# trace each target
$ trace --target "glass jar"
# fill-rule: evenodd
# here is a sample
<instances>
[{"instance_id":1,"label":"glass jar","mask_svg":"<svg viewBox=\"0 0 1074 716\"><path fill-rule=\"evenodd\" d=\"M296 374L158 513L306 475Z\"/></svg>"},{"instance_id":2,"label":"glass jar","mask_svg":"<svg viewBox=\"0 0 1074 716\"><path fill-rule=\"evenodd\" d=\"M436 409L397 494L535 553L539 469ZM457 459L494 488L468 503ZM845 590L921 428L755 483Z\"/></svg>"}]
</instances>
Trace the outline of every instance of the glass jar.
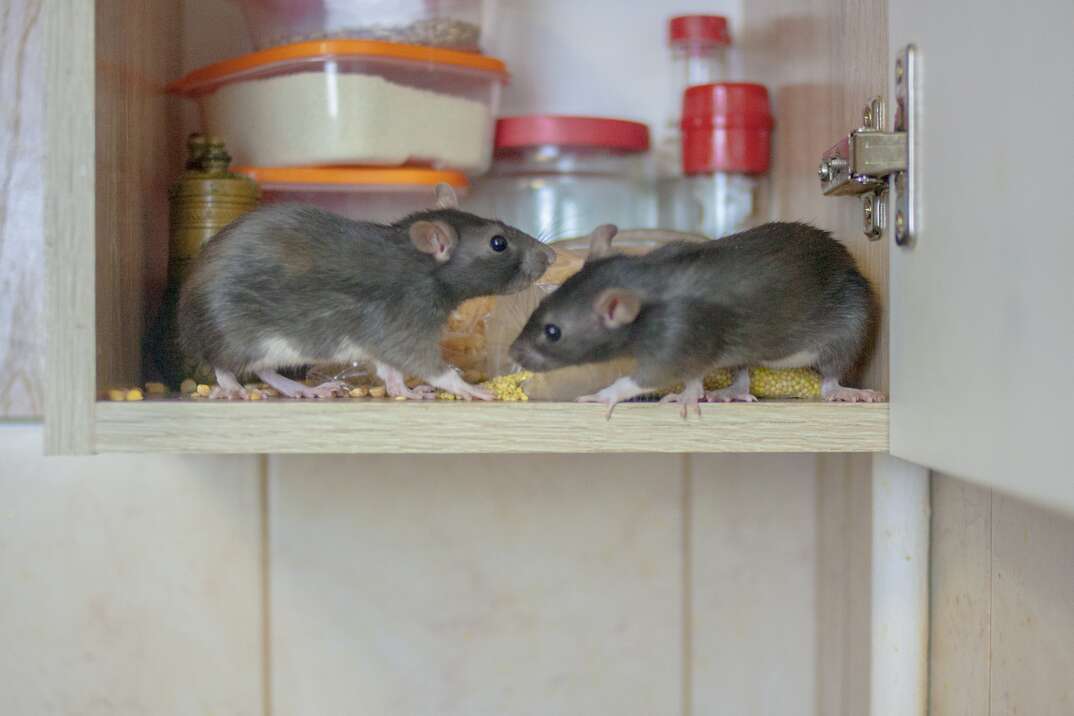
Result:
<instances>
[{"instance_id":1,"label":"glass jar","mask_svg":"<svg viewBox=\"0 0 1074 716\"><path fill-rule=\"evenodd\" d=\"M645 159L649 146L649 132L645 124L608 118L536 115L500 119L497 123L494 160L490 173L480 180L467 206L477 213L496 217L546 241L587 234L597 225L610 222L625 227L652 225L654 207L645 182Z\"/></svg>"},{"instance_id":2,"label":"glass jar","mask_svg":"<svg viewBox=\"0 0 1074 716\"><path fill-rule=\"evenodd\" d=\"M769 169L771 131L773 123L766 87L748 83L712 83L688 88L683 99L682 124L683 188L695 210L689 229L716 238L748 228L756 221L757 196L762 187L761 176Z\"/></svg>"}]
</instances>

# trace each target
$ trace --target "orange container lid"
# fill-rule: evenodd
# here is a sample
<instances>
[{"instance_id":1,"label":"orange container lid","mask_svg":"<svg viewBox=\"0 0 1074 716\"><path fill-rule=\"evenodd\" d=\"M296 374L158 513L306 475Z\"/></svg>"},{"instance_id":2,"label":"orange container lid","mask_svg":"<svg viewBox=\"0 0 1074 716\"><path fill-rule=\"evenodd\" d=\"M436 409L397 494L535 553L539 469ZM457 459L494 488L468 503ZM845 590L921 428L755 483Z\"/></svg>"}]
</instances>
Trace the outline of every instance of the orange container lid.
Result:
<instances>
[{"instance_id":1,"label":"orange container lid","mask_svg":"<svg viewBox=\"0 0 1074 716\"><path fill-rule=\"evenodd\" d=\"M306 41L274 47L223 61L195 70L166 87L170 93L189 94L207 86L219 84L235 75L244 74L290 62L323 59L338 59L346 57L372 57L402 60L426 64L435 64L490 73L505 79L508 75L504 61L477 53L373 40L341 40Z\"/></svg>"},{"instance_id":2,"label":"orange container lid","mask_svg":"<svg viewBox=\"0 0 1074 716\"><path fill-rule=\"evenodd\" d=\"M258 183L265 185L401 186L411 185L432 186L444 182L458 189L466 189L470 185L466 175L460 172L411 167L391 168L349 167L236 167L233 171L246 175Z\"/></svg>"}]
</instances>

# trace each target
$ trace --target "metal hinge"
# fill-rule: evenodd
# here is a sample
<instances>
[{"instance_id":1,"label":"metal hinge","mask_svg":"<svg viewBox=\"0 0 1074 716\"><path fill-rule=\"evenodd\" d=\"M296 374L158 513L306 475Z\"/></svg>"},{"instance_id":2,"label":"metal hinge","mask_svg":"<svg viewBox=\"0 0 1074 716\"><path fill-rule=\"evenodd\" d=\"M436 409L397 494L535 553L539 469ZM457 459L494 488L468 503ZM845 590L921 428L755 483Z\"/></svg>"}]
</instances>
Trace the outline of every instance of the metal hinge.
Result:
<instances>
[{"instance_id":1,"label":"metal hinge","mask_svg":"<svg viewBox=\"0 0 1074 716\"><path fill-rule=\"evenodd\" d=\"M863 217L863 232L871 239L881 238L887 223L889 195L894 195L896 243L903 245L909 242L916 228L912 209L914 205L912 123L914 112L914 47L909 45L897 58L895 70L897 102L892 131L884 131L886 107L881 97L873 98L863 112L863 124L823 154L818 172L823 194L832 196L847 195L862 195Z\"/></svg>"}]
</instances>

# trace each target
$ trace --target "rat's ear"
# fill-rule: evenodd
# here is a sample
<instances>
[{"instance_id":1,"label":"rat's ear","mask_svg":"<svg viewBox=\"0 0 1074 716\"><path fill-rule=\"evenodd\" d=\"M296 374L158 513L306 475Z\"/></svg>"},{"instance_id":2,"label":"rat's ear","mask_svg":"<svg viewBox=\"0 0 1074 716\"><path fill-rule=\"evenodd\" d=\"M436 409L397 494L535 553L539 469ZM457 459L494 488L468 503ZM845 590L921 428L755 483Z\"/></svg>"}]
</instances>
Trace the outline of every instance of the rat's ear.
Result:
<instances>
[{"instance_id":1,"label":"rat's ear","mask_svg":"<svg viewBox=\"0 0 1074 716\"><path fill-rule=\"evenodd\" d=\"M409 227L409 235L412 242L419 251L430 254L440 263L446 262L451 256L458 242L457 234L449 224L441 221L416 221Z\"/></svg>"},{"instance_id":2,"label":"rat's ear","mask_svg":"<svg viewBox=\"0 0 1074 716\"><path fill-rule=\"evenodd\" d=\"M442 182L436 185L435 190L437 201L437 208L442 209L456 209L459 205L458 199L455 191L451 185Z\"/></svg>"},{"instance_id":3,"label":"rat's ear","mask_svg":"<svg viewBox=\"0 0 1074 716\"><path fill-rule=\"evenodd\" d=\"M587 259L596 259L601 258L609 254L611 250L611 241L618 232L618 228L612 224L605 224L599 226L592 231L590 235L590 245Z\"/></svg>"},{"instance_id":4,"label":"rat's ear","mask_svg":"<svg viewBox=\"0 0 1074 716\"><path fill-rule=\"evenodd\" d=\"M641 308L641 298L635 293L627 289L619 288L614 288L603 291L594 302L594 309L607 328L617 328L632 323L637 317Z\"/></svg>"}]
</instances>

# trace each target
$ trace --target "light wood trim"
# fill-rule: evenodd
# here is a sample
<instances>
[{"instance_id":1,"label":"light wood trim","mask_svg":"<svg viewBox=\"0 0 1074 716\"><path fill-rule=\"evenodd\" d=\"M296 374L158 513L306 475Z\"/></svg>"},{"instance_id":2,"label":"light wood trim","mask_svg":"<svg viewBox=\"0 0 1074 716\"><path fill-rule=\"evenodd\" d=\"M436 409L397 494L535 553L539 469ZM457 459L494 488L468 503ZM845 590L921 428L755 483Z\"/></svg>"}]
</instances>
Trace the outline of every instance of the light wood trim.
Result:
<instances>
[{"instance_id":1,"label":"light wood trim","mask_svg":"<svg viewBox=\"0 0 1074 716\"><path fill-rule=\"evenodd\" d=\"M91 452L93 439L96 343L94 285L95 248L94 243L95 207L95 99L94 0L47 0L45 7L46 96L46 140L47 144L45 212L47 354L46 358L45 425L45 449L48 454L75 454Z\"/></svg>"},{"instance_id":2,"label":"light wood trim","mask_svg":"<svg viewBox=\"0 0 1074 716\"><path fill-rule=\"evenodd\" d=\"M888 448L888 406L884 404L834 404L800 401L702 405L703 417L683 420L673 405L627 404L618 406L611 421L605 420L602 406L570 403L471 403L368 401L309 402L235 402L151 401L147 402L101 402L97 404L97 450L104 452L495 453L701 452L886 452Z\"/></svg>"},{"instance_id":3,"label":"light wood trim","mask_svg":"<svg viewBox=\"0 0 1074 716\"><path fill-rule=\"evenodd\" d=\"M96 114L96 181L97 391L120 385L142 383L142 340L147 318L153 316L165 289L168 237L168 187L182 170L183 142L179 101L165 93L165 85L181 72L180 32L181 16L179 0L132 2L128 0L96 0Z\"/></svg>"}]
</instances>

